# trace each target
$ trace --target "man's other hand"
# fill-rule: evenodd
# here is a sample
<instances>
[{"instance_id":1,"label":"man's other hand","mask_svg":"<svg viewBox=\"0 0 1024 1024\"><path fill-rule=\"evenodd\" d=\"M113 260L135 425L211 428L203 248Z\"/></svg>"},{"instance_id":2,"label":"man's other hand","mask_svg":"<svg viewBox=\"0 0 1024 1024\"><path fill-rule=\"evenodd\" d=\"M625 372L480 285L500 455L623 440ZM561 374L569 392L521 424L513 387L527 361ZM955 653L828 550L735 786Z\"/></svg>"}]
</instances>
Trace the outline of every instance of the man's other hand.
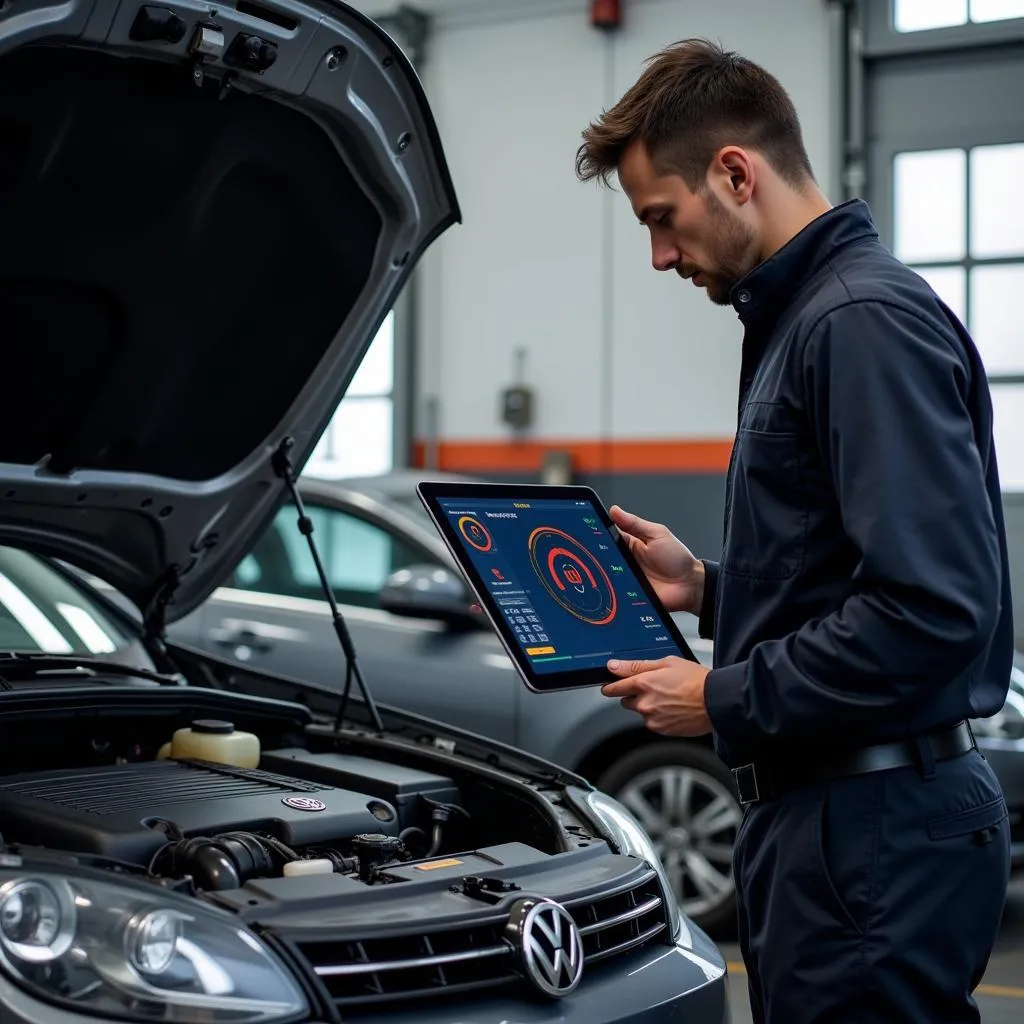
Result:
<instances>
[{"instance_id":1,"label":"man's other hand","mask_svg":"<svg viewBox=\"0 0 1024 1024\"><path fill-rule=\"evenodd\" d=\"M670 611L685 611L696 615L700 613L704 590L704 565L665 525L648 521L613 504L609 511L610 516L631 550L664 606Z\"/></svg>"},{"instance_id":2,"label":"man's other hand","mask_svg":"<svg viewBox=\"0 0 1024 1024\"><path fill-rule=\"evenodd\" d=\"M705 680L710 670L704 666L674 656L654 661L609 661L607 668L617 679L604 685L601 690L605 696L619 698L622 706L641 715L647 728L667 736L690 737L705 735L712 731L712 725L707 713L704 697Z\"/></svg>"}]
</instances>

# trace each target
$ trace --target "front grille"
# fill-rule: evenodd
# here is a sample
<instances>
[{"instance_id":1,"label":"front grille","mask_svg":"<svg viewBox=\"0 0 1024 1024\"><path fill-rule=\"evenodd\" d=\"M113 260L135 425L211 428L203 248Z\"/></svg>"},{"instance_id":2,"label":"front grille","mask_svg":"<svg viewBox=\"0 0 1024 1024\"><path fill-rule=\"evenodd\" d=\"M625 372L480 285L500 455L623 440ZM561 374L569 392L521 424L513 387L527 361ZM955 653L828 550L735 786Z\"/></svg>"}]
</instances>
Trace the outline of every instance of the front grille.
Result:
<instances>
[{"instance_id":1,"label":"front grille","mask_svg":"<svg viewBox=\"0 0 1024 1024\"><path fill-rule=\"evenodd\" d=\"M318 792L329 787L297 780L254 769L246 769L212 763L167 760L106 767L60 776L32 777L0 784L0 790L98 815L139 810L144 811L156 801L162 806L178 803L265 795L268 790L294 792Z\"/></svg>"},{"instance_id":2,"label":"front grille","mask_svg":"<svg viewBox=\"0 0 1024 1024\"><path fill-rule=\"evenodd\" d=\"M667 929L666 914L656 873L650 870L641 881L603 895L597 899L568 900L565 904L580 927L587 964L644 946Z\"/></svg>"},{"instance_id":3,"label":"front grille","mask_svg":"<svg viewBox=\"0 0 1024 1024\"><path fill-rule=\"evenodd\" d=\"M347 1010L403 1000L444 997L470 991L511 985L519 982L514 951L503 935L508 915L502 914L460 928L430 931L422 935L329 942L297 942L297 952L318 978L337 1007ZM667 929L666 915L655 871L647 870L643 875L597 897L572 898L560 901L572 914L582 933L585 961L588 965L640 948L659 938Z\"/></svg>"},{"instance_id":4,"label":"front grille","mask_svg":"<svg viewBox=\"0 0 1024 1024\"><path fill-rule=\"evenodd\" d=\"M511 947L501 937L504 920L488 924L420 935L337 943L305 943L300 948L300 954L306 959L336 1005L347 1007L472 990L506 984L514 979Z\"/></svg>"}]
</instances>

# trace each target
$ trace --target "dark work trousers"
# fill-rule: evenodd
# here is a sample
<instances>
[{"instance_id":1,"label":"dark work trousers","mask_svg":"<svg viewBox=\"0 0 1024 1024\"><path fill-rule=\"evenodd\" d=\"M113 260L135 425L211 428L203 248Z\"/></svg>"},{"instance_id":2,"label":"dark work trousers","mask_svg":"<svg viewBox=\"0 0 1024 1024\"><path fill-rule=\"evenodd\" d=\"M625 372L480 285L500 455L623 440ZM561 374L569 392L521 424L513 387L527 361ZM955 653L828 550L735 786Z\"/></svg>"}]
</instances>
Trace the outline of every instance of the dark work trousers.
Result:
<instances>
[{"instance_id":1,"label":"dark work trousers","mask_svg":"<svg viewBox=\"0 0 1024 1024\"><path fill-rule=\"evenodd\" d=\"M748 807L735 845L735 871L740 902L740 936L755 1024L965 1024L981 1020L972 993L984 974L1001 918L1009 877L1009 829L1006 806L997 780L978 750L922 769L909 767L832 781L791 791L780 799Z\"/></svg>"}]
</instances>

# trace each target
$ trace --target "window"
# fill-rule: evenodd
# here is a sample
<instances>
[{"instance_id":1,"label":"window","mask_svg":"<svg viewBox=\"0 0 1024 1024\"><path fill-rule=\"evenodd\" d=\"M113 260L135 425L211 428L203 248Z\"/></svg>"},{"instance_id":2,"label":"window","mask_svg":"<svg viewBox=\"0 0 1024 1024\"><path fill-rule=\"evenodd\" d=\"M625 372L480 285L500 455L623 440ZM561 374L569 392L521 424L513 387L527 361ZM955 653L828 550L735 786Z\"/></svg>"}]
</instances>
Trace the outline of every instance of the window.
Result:
<instances>
[{"instance_id":1,"label":"window","mask_svg":"<svg viewBox=\"0 0 1024 1024\"><path fill-rule=\"evenodd\" d=\"M894 0L893 13L893 23L896 30L905 33L966 25L970 23L986 23L1024 17L1024 0Z\"/></svg>"},{"instance_id":2,"label":"window","mask_svg":"<svg viewBox=\"0 0 1024 1024\"><path fill-rule=\"evenodd\" d=\"M348 476L367 476L387 473L394 466L394 312L386 317L358 369L343 399L303 471L306 475L333 479Z\"/></svg>"},{"instance_id":3,"label":"window","mask_svg":"<svg viewBox=\"0 0 1024 1024\"><path fill-rule=\"evenodd\" d=\"M995 411L997 448L1004 490L1024 490L1024 447L1018 443L1024 429L1024 331L1016 311L1019 296L1024 293L1024 198L1005 184L1024 177L1024 143L898 153L893 164L894 253L921 274L969 329L980 351L992 388Z\"/></svg>"},{"instance_id":4,"label":"window","mask_svg":"<svg viewBox=\"0 0 1024 1024\"><path fill-rule=\"evenodd\" d=\"M321 506L307 505L307 513L314 524L315 538L329 581L339 602L364 607L377 607L379 592L394 571L408 566L434 562L428 556L385 529L349 513ZM295 507L288 505L279 512L272 526L240 564L235 574L234 585L241 589L320 600L324 598L316 568L305 537L297 531Z\"/></svg>"}]
</instances>

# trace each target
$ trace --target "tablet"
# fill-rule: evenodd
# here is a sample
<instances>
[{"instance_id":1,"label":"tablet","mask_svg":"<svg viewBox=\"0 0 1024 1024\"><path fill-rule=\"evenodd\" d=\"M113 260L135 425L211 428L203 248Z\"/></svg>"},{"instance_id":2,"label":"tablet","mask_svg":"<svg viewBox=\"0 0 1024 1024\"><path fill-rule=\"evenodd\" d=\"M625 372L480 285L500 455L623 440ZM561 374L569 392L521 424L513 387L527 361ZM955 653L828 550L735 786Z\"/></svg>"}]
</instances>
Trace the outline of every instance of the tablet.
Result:
<instances>
[{"instance_id":1,"label":"tablet","mask_svg":"<svg viewBox=\"0 0 1024 1024\"><path fill-rule=\"evenodd\" d=\"M662 605L595 492L584 486L522 485L430 481L418 484L419 496L528 687L538 693L604 684L612 678L606 667L610 658L654 660L673 655L698 661Z\"/></svg>"}]
</instances>

